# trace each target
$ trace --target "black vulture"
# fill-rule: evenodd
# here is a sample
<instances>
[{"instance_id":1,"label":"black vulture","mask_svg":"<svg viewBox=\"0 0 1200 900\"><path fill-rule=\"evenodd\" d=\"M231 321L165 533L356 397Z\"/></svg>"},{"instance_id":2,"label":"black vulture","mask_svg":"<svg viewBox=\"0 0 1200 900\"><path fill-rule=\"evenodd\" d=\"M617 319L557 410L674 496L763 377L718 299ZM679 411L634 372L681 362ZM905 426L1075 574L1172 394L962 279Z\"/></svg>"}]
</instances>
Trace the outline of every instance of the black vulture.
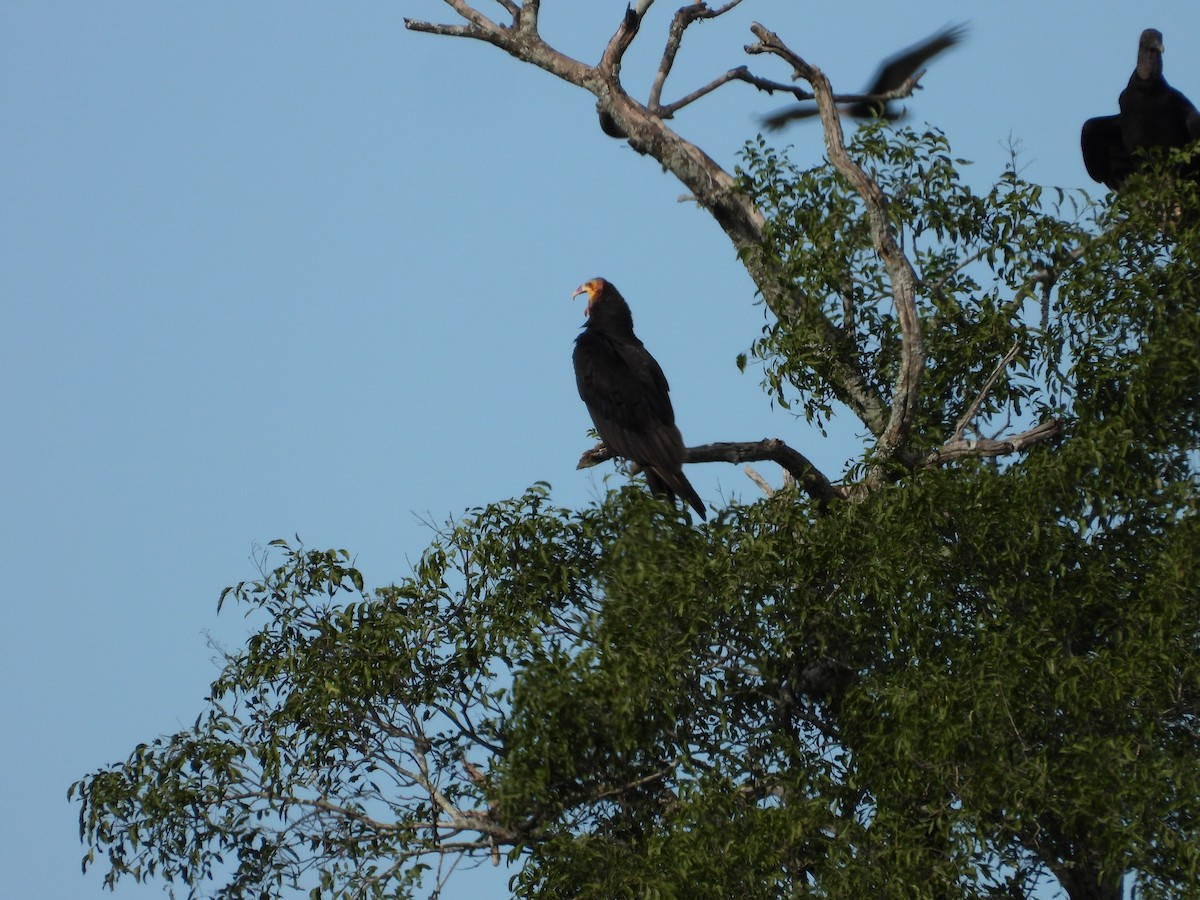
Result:
<instances>
[{"instance_id":1,"label":"black vulture","mask_svg":"<svg viewBox=\"0 0 1200 900\"><path fill-rule=\"evenodd\" d=\"M966 26L961 24L947 27L923 41L897 53L882 63L870 84L862 93L872 95L887 93L900 87L932 57L961 42L966 33ZM861 119L879 117L891 120L900 118L904 113L896 109L892 101L861 101L841 107L842 114ZM816 116L818 112L815 104L798 104L783 109L763 119L763 125L770 130L778 130L795 120Z\"/></svg>"},{"instance_id":2,"label":"black vulture","mask_svg":"<svg viewBox=\"0 0 1200 900\"><path fill-rule=\"evenodd\" d=\"M658 364L634 333L629 305L615 287L600 277L585 282L572 295L587 294L586 322L574 345L573 360L578 390L602 441L614 455L630 460L643 469L652 492L672 500L679 495L704 519L705 506L682 471L686 450L674 418L667 380Z\"/></svg>"},{"instance_id":3,"label":"black vulture","mask_svg":"<svg viewBox=\"0 0 1200 900\"><path fill-rule=\"evenodd\" d=\"M1186 97L1167 83L1163 76L1163 45L1161 31L1147 28L1140 36L1137 65L1119 99L1120 114L1089 119L1084 123L1081 134L1081 146L1084 163L1090 177L1114 190L1119 190L1136 166L1135 154L1139 151L1186 146L1200 136L1200 114Z\"/></svg>"}]
</instances>

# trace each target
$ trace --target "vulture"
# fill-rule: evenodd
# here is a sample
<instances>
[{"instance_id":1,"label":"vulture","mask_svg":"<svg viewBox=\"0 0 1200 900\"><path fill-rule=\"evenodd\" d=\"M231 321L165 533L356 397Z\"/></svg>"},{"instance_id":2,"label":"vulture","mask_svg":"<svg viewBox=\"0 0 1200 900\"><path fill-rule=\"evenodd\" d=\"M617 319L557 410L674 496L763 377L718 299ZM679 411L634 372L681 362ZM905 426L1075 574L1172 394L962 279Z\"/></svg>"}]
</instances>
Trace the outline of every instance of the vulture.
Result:
<instances>
[{"instance_id":1,"label":"vulture","mask_svg":"<svg viewBox=\"0 0 1200 900\"><path fill-rule=\"evenodd\" d=\"M1145 29L1139 39L1137 66L1119 97L1119 114L1092 118L1084 123L1081 134L1081 146L1084 163L1090 178L1118 191L1138 164L1135 157L1138 151L1185 146L1200 137L1200 114L1183 94L1168 85L1162 74L1163 35L1157 29Z\"/></svg>"},{"instance_id":2,"label":"vulture","mask_svg":"<svg viewBox=\"0 0 1200 900\"><path fill-rule=\"evenodd\" d=\"M882 63L870 84L862 93L870 95L878 95L898 89L932 57L961 42L966 32L966 26L961 24L947 27L923 41L897 53ZM861 101L841 107L842 114L861 119L879 117L891 120L899 119L904 113L896 109L892 101ZM818 112L815 104L798 104L783 109L762 119L763 125L770 130L778 130L795 120L816 116Z\"/></svg>"},{"instance_id":3,"label":"vulture","mask_svg":"<svg viewBox=\"0 0 1200 900\"><path fill-rule=\"evenodd\" d=\"M680 496L704 519L705 505L681 470L687 453L680 432L675 424L668 383L659 365L635 335L629 306L618 290L603 278L596 278L583 283L572 295L587 294L586 322L574 345L573 360L578 391L603 442L613 454L636 463L645 473L651 492L671 499Z\"/></svg>"}]
</instances>

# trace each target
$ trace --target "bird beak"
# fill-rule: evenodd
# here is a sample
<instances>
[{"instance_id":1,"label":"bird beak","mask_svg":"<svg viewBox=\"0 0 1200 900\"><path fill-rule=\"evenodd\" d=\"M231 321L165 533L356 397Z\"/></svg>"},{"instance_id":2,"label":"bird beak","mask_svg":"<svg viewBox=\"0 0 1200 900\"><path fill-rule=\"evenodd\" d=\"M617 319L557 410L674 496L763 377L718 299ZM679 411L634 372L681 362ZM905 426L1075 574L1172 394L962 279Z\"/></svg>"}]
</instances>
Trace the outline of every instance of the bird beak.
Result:
<instances>
[{"instance_id":1,"label":"bird beak","mask_svg":"<svg viewBox=\"0 0 1200 900\"><path fill-rule=\"evenodd\" d=\"M590 307L595 294L595 290L592 282L586 282L575 290L572 295L572 299L584 293L587 297L588 301L585 311L585 316L590 315Z\"/></svg>"}]
</instances>

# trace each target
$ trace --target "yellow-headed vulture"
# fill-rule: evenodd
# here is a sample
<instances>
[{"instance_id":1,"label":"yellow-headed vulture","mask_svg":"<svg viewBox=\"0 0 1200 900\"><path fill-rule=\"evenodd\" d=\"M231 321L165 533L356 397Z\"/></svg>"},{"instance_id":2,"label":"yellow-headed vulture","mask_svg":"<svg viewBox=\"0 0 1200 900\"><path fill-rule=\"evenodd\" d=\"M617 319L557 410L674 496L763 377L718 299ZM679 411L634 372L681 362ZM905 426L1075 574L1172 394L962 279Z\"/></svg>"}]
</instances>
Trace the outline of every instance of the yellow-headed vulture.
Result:
<instances>
[{"instance_id":1,"label":"yellow-headed vulture","mask_svg":"<svg viewBox=\"0 0 1200 900\"><path fill-rule=\"evenodd\" d=\"M630 308L618 290L604 279L596 277L580 286L573 295L587 294L586 322L576 342L573 358L578 390L605 445L613 454L632 461L644 470L652 492L673 499L680 496L704 519L705 506L681 470L687 453L674 419L667 381L660 367L634 333Z\"/></svg>"}]
</instances>

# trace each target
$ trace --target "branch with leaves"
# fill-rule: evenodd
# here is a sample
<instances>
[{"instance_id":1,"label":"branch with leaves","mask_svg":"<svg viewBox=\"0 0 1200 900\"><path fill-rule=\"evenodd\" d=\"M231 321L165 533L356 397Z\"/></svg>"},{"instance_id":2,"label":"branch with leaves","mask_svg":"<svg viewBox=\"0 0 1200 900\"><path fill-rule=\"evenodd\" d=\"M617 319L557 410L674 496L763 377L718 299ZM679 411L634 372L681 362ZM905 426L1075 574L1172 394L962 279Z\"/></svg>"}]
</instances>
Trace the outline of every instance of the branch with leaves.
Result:
<instances>
[{"instance_id":1,"label":"branch with leaves","mask_svg":"<svg viewBox=\"0 0 1200 900\"><path fill-rule=\"evenodd\" d=\"M922 73L917 72L898 88L878 97L835 94L825 76L761 24L751 26L757 42L744 48L749 55L772 55L791 65L793 78L805 81L812 90L758 76L744 66L732 68L672 103L663 103L663 93L691 25L717 19L741 4L736 0L714 7L700 1L677 8L667 28L662 54L644 103L632 97L621 80L621 61L638 36L654 0L644 0L627 9L592 66L565 55L546 43L538 30L539 3L506 1L501 5L512 19L506 26L492 21L464 0L444 0L466 23L453 25L408 19L405 26L413 31L481 40L594 94L603 131L627 139L633 150L652 157L679 179L726 233L770 311L790 328L808 333L808 352L816 358L834 396L858 417L875 439L865 480L854 488L829 489L830 480L805 461L794 473L806 491L822 500L877 488L894 479L897 467L920 465L921 455L909 452L911 433L919 413L925 357L916 294L920 278L900 245L889 217L889 201L881 186L847 152L837 105L862 99L887 100L910 95ZM817 101L830 162L863 198L875 251L886 269L899 325L899 362L886 393L878 385L878 376L865 366L859 349L795 280L787 276L764 250L768 220L727 171L699 148L671 129L666 123L679 109L736 80L770 93L779 92ZM963 447L956 442L942 458L961 456ZM847 294L844 301L853 313L853 303Z\"/></svg>"}]
</instances>

